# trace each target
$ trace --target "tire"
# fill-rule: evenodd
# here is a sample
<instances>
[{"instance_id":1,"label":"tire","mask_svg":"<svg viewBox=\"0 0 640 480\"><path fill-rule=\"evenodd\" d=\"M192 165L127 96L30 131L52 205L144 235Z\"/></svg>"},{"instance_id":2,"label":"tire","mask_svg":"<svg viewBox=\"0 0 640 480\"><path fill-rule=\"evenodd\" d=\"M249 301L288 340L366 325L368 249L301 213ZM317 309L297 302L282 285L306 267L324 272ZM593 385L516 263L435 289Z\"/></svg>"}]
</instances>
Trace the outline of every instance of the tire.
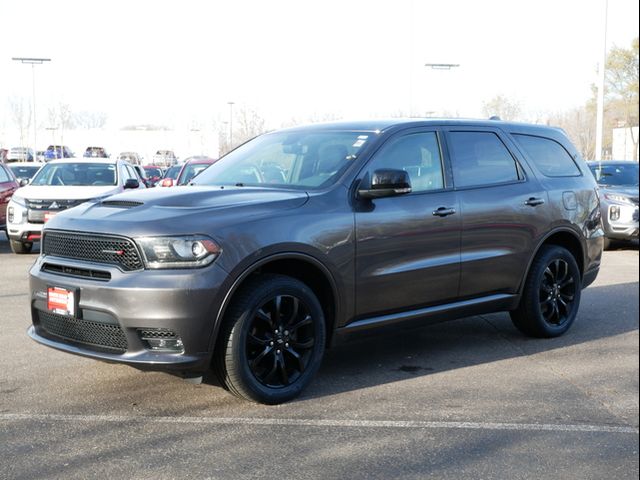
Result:
<instances>
[{"instance_id":1,"label":"tire","mask_svg":"<svg viewBox=\"0 0 640 480\"><path fill-rule=\"evenodd\" d=\"M27 254L31 252L32 251L33 243L31 242L27 242L25 243L18 241L10 239L10 243L11 249L14 253L19 254Z\"/></svg>"},{"instance_id":2,"label":"tire","mask_svg":"<svg viewBox=\"0 0 640 480\"><path fill-rule=\"evenodd\" d=\"M516 310L509 313L516 328L526 335L539 338L550 338L562 335L570 328L574 321L578 311L580 302L582 285L580 272L576 261L572 254L565 248L553 245L542 246L530 269L519 305Z\"/></svg>"},{"instance_id":3,"label":"tire","mask_svg":"<svg viewBox=\"0 0 640 480\"><path fill-rule=\"evenodd\" d=\"M214 355L214 370L221 383L233 394L243 399L270 405L284 403L298 396L318 371L324 352L326 339L325 320L321 305L312 290L299 280L282 275L264 274L253 279L243 286L234 297L226 313L220 330Z\"/></svg>"},{"instance_id":4,"label":"tire","mask_svg":"<svg viewBox=\"0 0 640 480\"><path fill-rule=\"evenodd\" d=\"M608 250L611 248L612 244L612 242L610 238L606 237L604 237L603 244L603 250Z\"/></svg>"}]
</instances>

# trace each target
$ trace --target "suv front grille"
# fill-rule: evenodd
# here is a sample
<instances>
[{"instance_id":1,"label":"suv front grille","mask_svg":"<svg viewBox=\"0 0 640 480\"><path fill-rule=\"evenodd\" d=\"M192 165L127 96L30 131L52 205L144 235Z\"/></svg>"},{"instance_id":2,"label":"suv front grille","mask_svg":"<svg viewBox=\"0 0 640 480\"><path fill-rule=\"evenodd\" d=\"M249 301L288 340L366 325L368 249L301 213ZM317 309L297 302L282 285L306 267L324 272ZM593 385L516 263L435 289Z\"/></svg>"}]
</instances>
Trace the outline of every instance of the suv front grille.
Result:
<instances>
[{"instance_id":1,"label":"suv front grille","mask_svg":"<svg viewBox=\"0 0 640 480\"><path fill-rule=\"evenodd\" d=\"M41 326L47 333L64 339L117 353L124 353L127 348L127 342L125 334L120 326L72 318L48 312L38 311L38 319Z\"/></svg>"},{"instance_id":2,"label":"suv front grille","mask_svg":"<svg viewBox=\"0 0 640 480\"><path fill-rule=\"evenodd\" d=\"M83 199L77 200L49 200L27 199L26 204L28 211L27 216L30 223L45 223L45 214L48 212L59 212L76 206L87 201Z\"/></svg>"},{"instance_id":3,"label":"suv front grille","mask_svg":"<svg viewBox=\"0 0 640 480\"><path fill-rule=\"evenodd\" d=\"M84 260L92 262L115 265L126 271L141 270L143 266L138 250L132 240L119 237L53 231L45 231L42 246L43 255L52 255L57 257Z\"/></svg>"}]
</instances>

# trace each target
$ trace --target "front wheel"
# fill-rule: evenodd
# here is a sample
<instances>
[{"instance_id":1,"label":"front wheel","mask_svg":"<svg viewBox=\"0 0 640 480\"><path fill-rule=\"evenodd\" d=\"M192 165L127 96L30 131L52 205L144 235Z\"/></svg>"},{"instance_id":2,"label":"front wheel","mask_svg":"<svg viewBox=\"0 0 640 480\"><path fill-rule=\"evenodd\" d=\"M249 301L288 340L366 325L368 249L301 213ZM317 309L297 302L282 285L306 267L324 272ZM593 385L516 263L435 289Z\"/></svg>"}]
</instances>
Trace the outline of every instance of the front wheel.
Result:
<instances>
[{"instance_id":1,"label":"front wheel","mask_svg":"<svg viewBox=\"0 0 640 480\"><path fill-rule=\"evenodd\" d=\"M33 243L31 242L23 242L10 239L10 243L11 249L14 253L19 254L27 254L32 251Z\"/></svg>"},{"instance_id":2,"label":"front wheel","mask_svg":"<svg viewBox=\"0 0 640 480\"><path fill-rule=\"evenodd\" d=\"M237 293L224 318L216 348L214 368L219 379L229 391L239 397L265 404L279 404L295 398L309 383L319 368L324 351L326 338L324 315L318 299L310 288L299 280L287 276L267 274L257 277L249 282Z\"/></svg>"},{"instance_id":3,"label":"front wheel","mask_svg":"<svg viewBox=\"0 0 640 480\"><path fill-rule=\"evenodd\" d=\"M520 331L529 336L547 338L560 336L568 330L574 321L578 311L581 295L581 275L576 261L572 254L565 248L553 245L548 245L541 248L532 265L527 278L518 308L510 313L513 323Z\"/></svg>"}]
</instances>

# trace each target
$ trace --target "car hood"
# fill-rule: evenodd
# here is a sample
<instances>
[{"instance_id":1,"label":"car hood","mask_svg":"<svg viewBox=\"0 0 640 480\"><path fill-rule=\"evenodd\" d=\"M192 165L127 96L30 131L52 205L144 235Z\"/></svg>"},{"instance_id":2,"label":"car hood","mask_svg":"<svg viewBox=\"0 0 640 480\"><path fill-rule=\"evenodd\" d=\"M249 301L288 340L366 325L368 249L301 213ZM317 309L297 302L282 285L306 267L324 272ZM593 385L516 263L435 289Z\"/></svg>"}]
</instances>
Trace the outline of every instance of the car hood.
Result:
<instances>
[{"instance_id":1,"label":"car hood","mask_svg":"<svg viewBox=\"0 0 640 480\"><path fill-rule=\"evenodd\" d=\"M116 185L102 186L43 186L27 185L17 190L15 194L26 199L33 200L75 200L100 198L118 193L120 189Z\"/></svg>"},{"instance_id":2,"label":"car hood","mask_svg":"<svg viewBox=\"0 0 640 480\"><path fill-rule=\"evenodd\" d=\"M616 194L625 195L637 199L639 195L639 190L640 190L638 186L608 186L602 185L599 187L602 193L612 193Z\"/></svg>"},{"instance_id":3,"label":"car hood","mask_svg":"<svg viewBox=\"0 0 640 480\"><path fill-rule=\"evenodd\" d=\"M276 216L287 210L300 207L309 199L307 193L302 191L286 191L274 189L239 187L205 187L188 186L163 189L152 189L115 195L101 201L88 203L58 215L47 224L47 228L65 229L99 233L116 233L128 236L161 235L206 233L214 231L216 225L227 226L270 215Z\"/></svg>"}]
</instances>

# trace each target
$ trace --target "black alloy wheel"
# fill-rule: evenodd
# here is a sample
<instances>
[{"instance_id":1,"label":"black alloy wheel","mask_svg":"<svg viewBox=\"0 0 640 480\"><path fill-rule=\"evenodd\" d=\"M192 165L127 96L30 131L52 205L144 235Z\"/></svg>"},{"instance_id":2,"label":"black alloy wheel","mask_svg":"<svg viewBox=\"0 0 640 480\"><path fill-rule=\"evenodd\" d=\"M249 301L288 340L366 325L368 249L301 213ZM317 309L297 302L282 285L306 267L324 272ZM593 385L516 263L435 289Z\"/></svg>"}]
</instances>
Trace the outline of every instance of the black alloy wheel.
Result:
<instances>
[{"instance_id":1,"label":"black alloy wheel","mask_svg":"<svg viewBox=\"0 0 640 480\"><path fill-rule=\"evenodd\" d=\"M540 306L541 312L546 322L554 326L560 326L571 318L571 314L574 307L574 302L578 279L574 278L568 263L564 260L560 259L555 259L545 268L542 280L540 284Z\"/></svg>"},{"instance_id":2,"label":"black alloy wheel","mask_svg":"<svg viewBox=\"0 0 640 480\"><path fill-rule=\"evenodd\" d=\"M225 314L214 353L214 369L220 381L232 393L242 398L265 404L279 404L295 398L309 383L319 368L324 353L326 337L324 313L318 299L312 290L300 280L279 274L262 274L248 280L234 296Z\"/></svg>"},{"instance_id":3,"label":"black alloy wheel","mask_svg":"<svg viewBox=\"0 0 640 480\"><path fill-rule=\"evenodd\" d=\"M278 388L285 387L295 382L305 371L311 358L315 339L312 316L309 309L302 300L295 296L289 295L277 295L268 300L255 310L246 340L246 351L250 370L260 383L271 388Z\"/></svg>"},{"instance_id":4,"label":"black alloy wheel","mask_svg":"<svg viewBox=\"0 0 640 480\"><path fill-rule=\"evenodd\" d=\"M582 279L577 262L573 254L563 247L555 245L544 245L540 249L529 270L518 307L509 313L515 326L523 333L529 336L543 338L557 337L565 333L572 326L578 311L581 297Z\"/></svg>"}]
</instances>

